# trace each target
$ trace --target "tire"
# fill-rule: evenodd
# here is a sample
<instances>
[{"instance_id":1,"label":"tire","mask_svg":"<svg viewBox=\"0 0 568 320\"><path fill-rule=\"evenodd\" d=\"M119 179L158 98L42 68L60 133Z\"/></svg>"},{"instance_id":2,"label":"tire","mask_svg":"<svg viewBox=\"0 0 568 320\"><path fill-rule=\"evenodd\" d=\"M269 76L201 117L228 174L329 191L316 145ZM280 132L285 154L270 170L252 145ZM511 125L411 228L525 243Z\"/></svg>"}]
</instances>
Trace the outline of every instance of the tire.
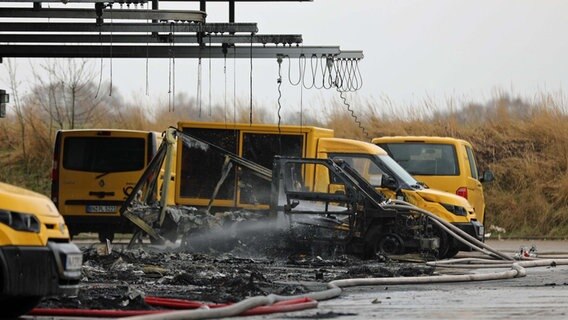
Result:
<instances>
[{"instance_id":1,"label":"tire","mask_svg":"<svg viewBox=\"0 0 568 320\"><path fill-rule=\"evenodd\" d=\"M396 255L403 254L405 250L404 249L404 242L401 237L396 234L392 233L388 233L379 238L377 244L375 248L375 253L381 252L387 255Z\"/></svg>"},{"instance_id":2,"label":"tire","mask_svg":"<svg viewBox=\"0 0 568 320\"><path fill-rule=\"evenodd\" d=\"M38 305L42 297L33 296L29 297L14 297L0 298L0 308L1 312L0 319L14 319L31 311L34 307Z\"/></svg>"},{"instance_id":3,"label":"tire","mask_svg":"<svg viewBox=\"0 0 568 320\"><path fill-rule=\"evenodd\" d=\"M99 241L102 243L105 243L107 239L111 242L114 240L114 232L110 231L100 231L98 234Z\"/></svg>"},{"instance_id":4,"label":"tire","mask_svg":"<svg viewBox=\"0 0 568 320\"><path fill-rule=\"evenodd\" d=\"M440 241L438 250L436 254L436 258L440 260L445 259L452 248L451 249L449 235L444 231L438 228L436 228L435 235L438 236Z\"/></svg>"},{"instance_id":5,"label":"tire","mask_svg":"<svg viewBox=\"0 0 568 320\"><path fill-rule=\"evenodd\" d=\"M378 253L383 253L387 255L391 255L404 253L404 243L400 236L394 233L384 233L380 226L375 226L367 233L369 234L365 237L367 245L364 251L364 258L369 258L371 259L376 257Z\"/></svg>"},{"instance_id":6,"label":"tire","mask_svg":"<svg viewBox=\"0 0 568 320\"><path fill-rule=\"evenodd\" d=\"M451 246L446 253L445 257L444 258L448 259L452 258L458 254L459 250L457 247L453 246Z\"/></svg>"}]
</instances>

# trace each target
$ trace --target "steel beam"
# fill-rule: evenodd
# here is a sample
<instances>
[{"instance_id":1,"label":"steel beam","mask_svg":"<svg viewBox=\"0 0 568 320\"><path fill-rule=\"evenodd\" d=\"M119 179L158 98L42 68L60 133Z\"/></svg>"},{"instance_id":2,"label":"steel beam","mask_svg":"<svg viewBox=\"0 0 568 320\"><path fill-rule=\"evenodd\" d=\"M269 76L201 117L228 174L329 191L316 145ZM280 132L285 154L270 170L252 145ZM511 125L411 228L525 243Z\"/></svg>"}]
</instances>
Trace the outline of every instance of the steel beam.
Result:
<instances>
[{"instance_id":1,"label":"steel beam","mask_svg":"<svg viewBox=\"0 0 568 320\"><path fill-rule=\"evenodd\" d=\"M104 2L108 4L109 0L43 0L39 2L52 3L99 3ZM266 2L313 2L313 0L232 0L237 2L259 2L257 3ZM113 3L132 3L136 2L141 3L145 3L149 0L138 0L140 1L132 0L114 0ZM10 0L6 1L4 0L0 0L0 2L12 2L27 3L38 2L38 0ZM198 2L202 0L159 0L159 2ZM207 2L227 2L232 1L230 0L207 0Z\"/></svg>"},{"instance_id":2,"label":"steel beam","mask_svg":"<svg viewBox=\"0 0 568 320\"><path fill-rule=\"evenodd\" d=\"M103 9L102 14L102 18L107 19L130 20L169 20L182 21L205 22L206 13L201 11L164 10L128 9ZM0 17L15 18L59 18L82 19L96 19L97 15L95 10L87 9L43 9L19 8L0 8Z\"/></svg>"},{"instance_id":3,"label":"steel beam","mask_svg":"<svg viewBox=\"0 0 568 320\"><path fill-rule=\"evenodd\" d=\"M100 35L92 34L2 34L0 37L0 43L72 43L76 44L85 43L98 44L102 43L107 44L136 44L149 43L153 44L158 43L162 44L167 43L200 43L198 36L185 34L170 36L169 34L149 35L114 35L104 34ZM302 35L260 35L216 35L206 36L201 39L201 43L208 44L219 44L223 43L230 44L246 43L263 44L297 44L302 43Z\"/></svg>"},{"instance_id":4,"label":"steel beam","mask_svg":"<svg viewBox=\"0 0 568 320\"><path fill-rule=\"evenodd\" d=\"M63 46L51 45L0 45L0 56L4 57L23 58L127 58L215 58L224 58L225 54L222 46L176 46L113 46L67 45ZM331 46L327 47L319 46L286 47L266 46L261 47L240 46L226 49L226 58L268 58L276 58L280 56L295 58L302 56L310 57L314 55L319 57L326 56L354 59L363 59L362 51L347 51L348 55L343 55L339 47Z\"/></svg>"},{"instance_id":5,"label":"steel beam","mask_svg":"<svg viewBox=\"0 0 568 320\"><path fill-rule=\"evenodd\" d=\"M194 33L198 32L211 33L222 33L239 32L254 33L258 32L257 23L207 23L203 24L187 23L106 23L99 25L92 23L21 23L17 23L0 23L0 31L25 32L92 32L96 33L103 32L163 32L170 32L181 33L186 32Z\"/></svg>"}]
</instances>

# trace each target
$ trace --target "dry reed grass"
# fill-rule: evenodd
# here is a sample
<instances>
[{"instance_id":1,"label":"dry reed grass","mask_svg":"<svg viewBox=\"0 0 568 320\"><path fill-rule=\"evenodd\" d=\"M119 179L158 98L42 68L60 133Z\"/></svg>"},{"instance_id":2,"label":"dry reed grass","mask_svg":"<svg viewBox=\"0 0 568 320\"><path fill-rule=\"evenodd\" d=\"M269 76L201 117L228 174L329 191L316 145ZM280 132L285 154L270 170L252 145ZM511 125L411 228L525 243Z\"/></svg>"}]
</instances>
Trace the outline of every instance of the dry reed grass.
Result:
<instances>
[{"instance_id":1,"label":"dry reed grass","mask_svg":"<svg viewBox=\"0 0 568 320\"><path fill-rule=\"evenodd\" d=\"M501 95L483 105L469 103L458 109L456 101L449 101L446 106L440 107L426 99L422 105L415 107L402 107L393 105L388 99L382 98L371 101L358 101L356 113L371 137L387 135L432 135L462 138L471 142L477 152L478 164L481 169L492 169L497 179L492 183L485 185L487 204L487 226L496 225L505 228L512 236L568 237L568 110L562 95L555 96L543 95L529 102ZM9 112L9 117L0 121L0 180L30 188L48 195L52 148L55 129L29 104L22 115L27 129L23 144L17 118ZM246 102L239 103L236 109L226 110L219 106L205 107L200 111L196 106L195 101L188 97L178 97L174 111L168 111L168 102L160 102L161 107L145 107L140 104L124 105L117 110L108 110L109 116L97 122L96 127L156 130L161 131L181 120L226 121L249 122L249 110ZM304 124L325 126L334 129L337 136L365 140L367 138L341 103L335 102L323 110L306 112ZM273 111L256 107L254 111L254 122L274 122ZM152 118L145 116L151 111ZM24 155L22 145L26 146Z\"/></svg>"}]
</instances>

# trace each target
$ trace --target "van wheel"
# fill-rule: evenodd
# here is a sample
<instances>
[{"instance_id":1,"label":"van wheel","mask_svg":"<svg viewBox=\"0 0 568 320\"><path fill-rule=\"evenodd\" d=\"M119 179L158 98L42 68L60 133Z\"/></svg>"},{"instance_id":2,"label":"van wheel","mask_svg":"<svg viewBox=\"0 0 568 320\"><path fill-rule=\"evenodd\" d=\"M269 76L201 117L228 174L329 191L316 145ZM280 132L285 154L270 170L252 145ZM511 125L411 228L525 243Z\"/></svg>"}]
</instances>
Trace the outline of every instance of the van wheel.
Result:
<instances>
[{"instance_id":1,"label":"van wheel","mask_svg":"<svg viewBox=\"0 0 568 320\"><path fill-rule=\"evenodd\" d=\"M391 229L387 226L382 227L378 225L374 225L369 231L365 238L367 243L364 255L365 258L375 258L378 253L383 253L387 255L394 255L402 253L405 251L405 247L404 241L398 234L390 232L384 232L382 231Z\"/></svg>"},{"instance_id":2,"label":"van wheel","mask_svg":"<svg viewBox=\"0 0 568 320\"><path fill-rule=\"evenodd\" d=\"M456 256L459 251L460 250L453 246L449 248L446 253L445 258L449 259L454 257L455 256Z\"/></svg>"},{"instance_id":3,"label":"van wheel","mask_svg":"<svg viewBox=\"0 0 568 320\"><path fill-rule=\"evenodd\" d=\"M101 243L105 243L107 239L111 242L114 240L114 232L110 231L102 231L98 233L99 242L100 241Z\"/></svg>"},{"instance_id":4,"label":"van wheel","mask_svg":"<svg viewBox=\"0 0 568 320\"><path fill-rule=\"evenodd\" d=\"M41 300L42 297L31 296L33 297L14 297L0 298L0 310L2 310L2 318L15 318L25 314L32 310Z\"/></svg>"},{"instance_id":5,"label":"van wheel","mask_svg":"<svg viewBox=\"0 0 568 320\"><path fill-rule=\"evenodd\" d=\"M448 254L449 251L451 250L450 243L449 235L444 231L439 228L436 228L434 234L439 237L439 246L438 251L436 255L436 258L440 260L446 258Z\"/></svg>"},{"instance_id":6,"label":"van wheel","mask_svg":"<svg viewBox=\"0 0 568 320\"><path fill-rule=\"evenodd\" d=\"M393 233L389 233L382 236L379 240L377 244L375 249L375 253L382 252L387 255L396 255L404 253L404 242L402 238L398 235Z\"/></svg>"}]
</instances>

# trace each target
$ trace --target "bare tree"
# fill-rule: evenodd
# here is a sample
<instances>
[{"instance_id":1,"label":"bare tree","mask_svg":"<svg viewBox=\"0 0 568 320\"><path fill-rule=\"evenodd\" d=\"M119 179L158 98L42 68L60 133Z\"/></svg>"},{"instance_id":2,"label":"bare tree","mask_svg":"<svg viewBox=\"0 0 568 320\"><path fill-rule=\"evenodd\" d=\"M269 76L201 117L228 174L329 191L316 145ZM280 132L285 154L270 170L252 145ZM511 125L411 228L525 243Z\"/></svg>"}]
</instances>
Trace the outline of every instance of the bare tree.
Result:
<instances>
[{"instance_id":1,"label":"bare tree","mask_svg":"<svg viewBox=\"0 0 568 320\"><path fill-rule=\"evenodd\" d=\"M98 74L93 69L88 59L46 59L39 71L32 67L37 83L32 92L37 105L48 115L50 124L50 133L54 126L58 129L73 129L97 122L109 110L109 106L114 99L108 96L108 87L101 83L97 83Z\"/></svg>"}]
</instances>

